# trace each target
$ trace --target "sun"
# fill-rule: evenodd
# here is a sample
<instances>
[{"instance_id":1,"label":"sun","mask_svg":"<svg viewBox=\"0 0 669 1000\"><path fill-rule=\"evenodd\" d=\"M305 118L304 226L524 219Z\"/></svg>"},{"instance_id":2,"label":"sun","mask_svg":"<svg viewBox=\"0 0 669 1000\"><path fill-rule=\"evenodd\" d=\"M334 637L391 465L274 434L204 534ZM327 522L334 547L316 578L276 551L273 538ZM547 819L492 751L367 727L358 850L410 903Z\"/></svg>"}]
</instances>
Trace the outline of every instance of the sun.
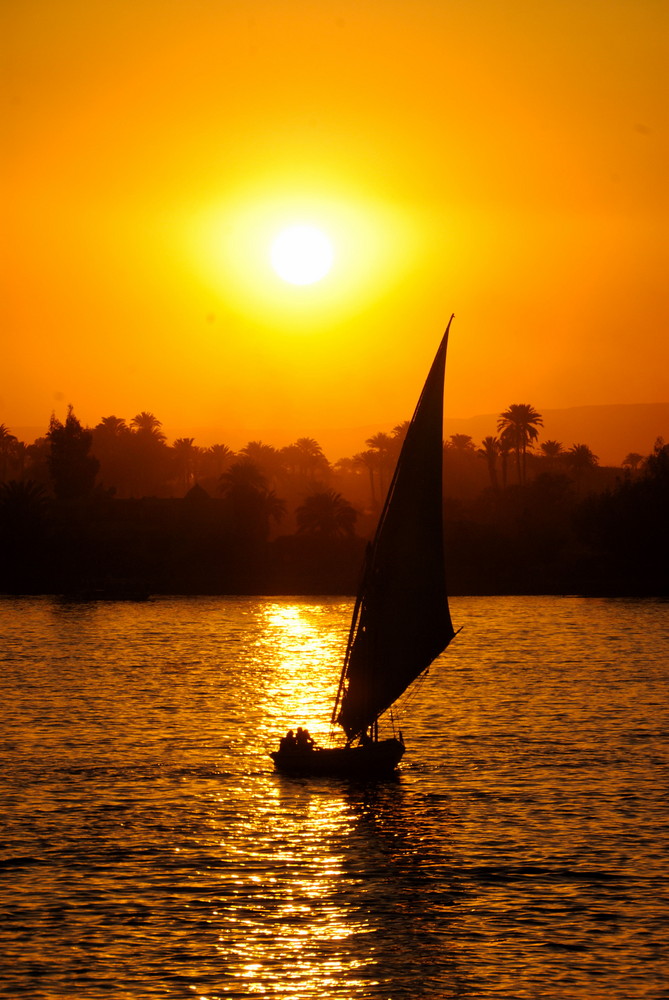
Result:
<instances>
[{"instance_id":1,"label":"sun","mask_svg":"<svg viewBox=\"0 0 669 1000\"><path fill-rule=\"evenodd\" d=\"M298 224L283 229L274 240L271 246L270 257L272 267L280 278L289 283L296 285L306 285L314 283L325 277L331 269L334 259L334 253L332 245L326 234L314 225Z\"/></svg>"}]
</instances>

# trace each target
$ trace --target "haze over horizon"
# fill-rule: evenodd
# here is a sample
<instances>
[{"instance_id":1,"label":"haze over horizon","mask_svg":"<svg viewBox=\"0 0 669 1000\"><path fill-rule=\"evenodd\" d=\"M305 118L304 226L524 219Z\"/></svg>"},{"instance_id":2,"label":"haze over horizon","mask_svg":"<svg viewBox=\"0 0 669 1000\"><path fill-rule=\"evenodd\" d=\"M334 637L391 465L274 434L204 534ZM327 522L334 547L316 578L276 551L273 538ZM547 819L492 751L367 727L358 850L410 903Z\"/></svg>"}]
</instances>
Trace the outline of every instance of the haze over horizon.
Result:
<instances>
[{"instance_id":1,"label":"haze over horizon","mask_svg":"<svg viewBox=\"0 0 669 1000\"><path fill-rule=\"evenodd\" d=\"M446 415L462 421L525 401L542 410L669 401L666 272L666 32L669 10L654 0L540 4L525 0L437 3L275 2L165 4L156 0L87 4L80 0L7 0L0 12L7 73L3 106L7 240L3 264L4 381L0 387L0 421L10 428L46 427L52 412L62 419L70 402L84 424L150 409L168 428L222 428L234 441L253 428L272 428L277 442L329 428L389 427L408 417L448 316L455 313L449 349ZM332 268L313 284L291 284L271 269L270 247L279 230L299 222L318 226L333 244Z\"/></svg>"},{"instance_id":2,"label":"haze over horizon","mask_svg":"<svg viewBox=\"0 0 669 1000\"><path fill-rule=\"evenodd\" d=\"M669 403L574 407L560 410L537 410L545 420L536 444L551 439L560 441L566 450L576 443L587 444L598 458L600 465L619 467L629 453L650 454L658 437L669 440ZM317 440L330 464L365 449L367 439L380 432L391 433L396 426L411 415L382 426L377 424L343 426L339 428L298 426L283 429L279 436L271 426L241 426L231 433L224 428L198 427L191 423L178 427L162 425L169 445L179 438L193 438L196 446L205 448L222 443L237 452L251 441L258 441L280 449L302 437L309 437ZM451 434L465 434L471 437L475 446L479 447L484 437L496 433L498 414L478 414L471 417L453 417L446 412L444 416L444 437L447 442ZM8 428L21 440L30 443L46 433L47 426ZM115 414L129 422L130 415Z\"/></svg>"}]
</instances>

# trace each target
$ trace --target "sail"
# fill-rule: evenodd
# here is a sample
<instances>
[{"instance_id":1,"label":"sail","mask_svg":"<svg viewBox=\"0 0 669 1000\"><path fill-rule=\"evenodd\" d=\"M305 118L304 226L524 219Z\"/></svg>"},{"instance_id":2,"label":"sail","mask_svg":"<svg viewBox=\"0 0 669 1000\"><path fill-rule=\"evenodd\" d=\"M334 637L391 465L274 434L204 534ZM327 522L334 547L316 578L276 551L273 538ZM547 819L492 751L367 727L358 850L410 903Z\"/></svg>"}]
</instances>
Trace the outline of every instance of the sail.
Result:
<instances>
[{"instance_id":1,"label":"sail","mask_svg":"<svg viewBox=\"0 0 669 1000\"><path fill-rule=\"evenodd\" d=\"M454 634L447 598L444 562L442 492L443 430L443 396L446 350L451 318L413 415L367 560L360 592L357 598L334 717L351 739L362 732L386 710L447 646Z\"/></svg>"}]
</instances>

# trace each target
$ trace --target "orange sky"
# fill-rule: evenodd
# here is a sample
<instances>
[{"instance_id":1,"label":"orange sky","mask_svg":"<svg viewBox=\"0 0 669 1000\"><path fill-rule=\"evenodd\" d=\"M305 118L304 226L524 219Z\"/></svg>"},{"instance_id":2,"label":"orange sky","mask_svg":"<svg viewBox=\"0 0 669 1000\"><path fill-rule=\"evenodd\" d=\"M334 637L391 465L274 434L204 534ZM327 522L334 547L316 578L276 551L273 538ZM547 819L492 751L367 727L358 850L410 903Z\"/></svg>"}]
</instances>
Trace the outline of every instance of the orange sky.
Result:
<instances>
[{"instance_id":1,"label":"orange sky","mask_svg":"<svg viewBox=\"0 0 669 1000\"><path fill-rule=\"evenodd\" d=\"M669 402L666 274L667 52L669 8L663 0L309 0L187 0L5 0L0 9L4 72L2 92L7 239L3 253L3 337L0 418L10 429L47 426L51 411L63 418L69 401L84 424L150 409L169 432L239 446L253 436L279 446L329 428L390 427L409 416L443 328L454 311L445 411L455 417L499 412L514 401L549 409L587 404ZM297 220L321 225L335 243L335 268L322 282L304 287L287 286L269 269L269 242L280 226Z\"/></svg>"}]
</instances>

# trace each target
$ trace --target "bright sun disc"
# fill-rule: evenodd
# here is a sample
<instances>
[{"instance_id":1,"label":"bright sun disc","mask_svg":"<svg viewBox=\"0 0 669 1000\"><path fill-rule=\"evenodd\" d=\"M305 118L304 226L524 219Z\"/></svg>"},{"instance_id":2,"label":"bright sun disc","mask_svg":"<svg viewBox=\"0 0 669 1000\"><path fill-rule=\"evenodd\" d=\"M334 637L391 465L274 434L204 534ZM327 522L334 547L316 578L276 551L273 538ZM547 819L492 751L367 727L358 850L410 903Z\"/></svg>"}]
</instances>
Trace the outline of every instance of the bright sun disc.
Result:
<instances>
[{"instance_id":1,"label":"bright sun disc","mask_svg":"<svg viewBox=\"0 0 669 1000\"><path fill-rule=\"evenodd\" d=\"M276 238L272 244L270 257L273 269L283 280L296 285L306 285L319 281L330 271L334 256L332 245L326 235L319 229L310 225L295 225L283 230Z\"/></svg>"}]
</instances>

